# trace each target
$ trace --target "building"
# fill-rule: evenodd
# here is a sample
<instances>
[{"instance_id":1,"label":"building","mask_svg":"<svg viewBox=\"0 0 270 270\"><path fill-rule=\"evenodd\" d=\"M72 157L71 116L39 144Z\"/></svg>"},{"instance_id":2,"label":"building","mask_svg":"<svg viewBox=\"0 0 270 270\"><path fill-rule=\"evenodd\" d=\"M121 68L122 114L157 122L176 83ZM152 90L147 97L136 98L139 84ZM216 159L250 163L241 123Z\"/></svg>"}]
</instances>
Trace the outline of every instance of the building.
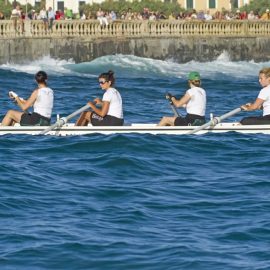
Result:
<instances>
[{"instance_id":1,"label":"building","mask_svg":"<svg viewBox=\"0 0 270 270\"><path fill-rule=\"evenodd\" d=\"M226 10L230 10L235 8L239 8L245 5L249 4L250 0L178 0L179 3L183 8L188 9L204 10L208 10L208 9L211 11L222 10L224 7Z\"/></svg>"},{"instance_id":2,"label":"building","mask_svg":"<svg viewBox=\"0 0 270 270\"><path fill-rule=\"evenodd\" d=\"M52 7L54 11L55 10L60 10L64 11L64 8L72 9L73 13L77 13L79 11L79 7L86 4L100 3L104 1L105 0L46 0L46 9L48 9L48 7ZM18 0L16 1L23 5L30 4L33 6L40 6L41 2L41 0ZM14 0L10 0L10 2L14 3Z\"/></svg>"},{"instance_id":3,"label":"building","mask_svg":"<svg viewBox=\"0 0 270 270\"><path fill-rule=\"evenodd\" d=\"M182 7L186 9L206 10L206 9L211 11L222 10L223 7L227 10L230 10L234 8L239 8L246 4L250 4L248 3L252 0L177 0ZM72 9L74 13L77 13L80 7L81 6L86 4L101 3L105 0L46 0L46 8L51 7L55 10L61 10L63 11L65 7L69 9ZM19 0L17 1L24 5L28 3L34 6L40 5L41 0ZM14 2L14 0L9 1ZM169 0L162 0L167 1Z\"/></svg>"}]
</instances>

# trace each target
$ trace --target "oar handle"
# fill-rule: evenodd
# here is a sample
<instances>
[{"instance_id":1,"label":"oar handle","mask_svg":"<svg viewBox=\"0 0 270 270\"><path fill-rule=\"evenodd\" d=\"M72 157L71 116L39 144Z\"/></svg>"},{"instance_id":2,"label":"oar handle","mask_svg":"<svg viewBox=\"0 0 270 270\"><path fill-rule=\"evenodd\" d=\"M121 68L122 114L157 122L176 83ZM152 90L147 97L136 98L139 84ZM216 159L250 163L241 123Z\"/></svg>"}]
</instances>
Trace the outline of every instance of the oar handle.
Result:
<instances>
[{"instance_id":1,"label":"oar handle","mask_svg":"<svg viewBox=\"0 0 270 270\"><path fill-rule=\"evenodd\" d=\"M171 94L169 93L166 93L166 96L165 96L168 101L169 101L171 108L174 113L174 116L177 117L181 117L181 115L177 110L172 100L172 97L175 97Z\"/></svg>"}]
</instances>

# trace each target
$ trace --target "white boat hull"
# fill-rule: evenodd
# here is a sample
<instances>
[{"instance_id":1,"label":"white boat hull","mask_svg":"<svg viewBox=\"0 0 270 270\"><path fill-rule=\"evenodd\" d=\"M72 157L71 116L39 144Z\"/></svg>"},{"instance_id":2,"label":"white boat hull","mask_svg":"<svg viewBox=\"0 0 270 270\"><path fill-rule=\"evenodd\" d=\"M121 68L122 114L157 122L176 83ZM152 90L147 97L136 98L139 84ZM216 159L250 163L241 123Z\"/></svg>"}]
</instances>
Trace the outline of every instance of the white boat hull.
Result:
<instances>
[{"instance_id":1,"label":"white boat hull","mask_svg":"<svg viewBox=\"0 0 270 270\"><path fill-rule=\"evenodd\" d=\"M154 124L136 124L121 126L97 127L89 125L89 126L78 127L73 124L65 124L63 127L54 129L46 134L49 135L61 136L74 135L101 134L107 135L120 133L123 134L129 133L150 134L156 135L158 134L177 135L184 135L195 128L197 127L192 126L185 126L161 127ZM221 133L233 131L243 133L257 133L270 134L270 125L253 125L245 126L240 124L236 122L237 123L220 123L213 127L209 127L196 133L196 134L213 133ZM0 126L0 135L13 134L18 134L39 135L41 131L47 128L43 126L24 126L17 125L13 126Z\"/></svg>"}]
</instances>

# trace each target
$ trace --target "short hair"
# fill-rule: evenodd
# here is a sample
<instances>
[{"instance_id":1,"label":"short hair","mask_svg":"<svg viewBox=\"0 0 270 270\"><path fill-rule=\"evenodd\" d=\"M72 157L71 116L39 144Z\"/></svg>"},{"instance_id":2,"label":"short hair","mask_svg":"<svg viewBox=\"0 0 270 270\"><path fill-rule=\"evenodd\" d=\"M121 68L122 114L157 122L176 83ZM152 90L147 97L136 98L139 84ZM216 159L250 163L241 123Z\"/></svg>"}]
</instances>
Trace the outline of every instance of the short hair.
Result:
<instances>
[{"instance_id":1,"label":"short hair","mask_svg":"<svg viewBox=\"0 0 270 270\"><path fill-rule=\"evenodd\" d=\"M264 68L259 71L259 74L264 74L267 78L270 77L270 68L268 67Z\"/></svg>"}]
</instances>

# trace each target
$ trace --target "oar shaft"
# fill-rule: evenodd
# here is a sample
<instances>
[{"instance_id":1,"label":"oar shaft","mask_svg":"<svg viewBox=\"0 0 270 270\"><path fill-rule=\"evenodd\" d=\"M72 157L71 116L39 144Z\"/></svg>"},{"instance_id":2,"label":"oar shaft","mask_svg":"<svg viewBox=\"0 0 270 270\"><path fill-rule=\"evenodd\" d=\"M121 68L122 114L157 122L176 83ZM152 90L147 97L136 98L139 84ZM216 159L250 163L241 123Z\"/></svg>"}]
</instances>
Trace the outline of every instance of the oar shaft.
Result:
<instances>
[{"instance_id":1,"label":"oar shaft","mask_svg":"<svg viewBox=\"0 0 270 270\"><path fill-rule=\"evenodd\" d=\"M57 122L46 129L40 132L40 135L43 135L52 130L58 127L59 128L61 127L70 120L70 119L86 110L91 107L87 104L86 105L82 107L76 111L69 115L65 117L59 119Z\"/></svg>"},{"instance_id":2,"label":"oar shaft","mask_svg":"<svg viewBox=\"0 0 270 270\"><path fill-rule=\"evenodd\" d=\"M67 123L67 121L68 121L75 116L90 108L90 107L87 103L86 105L76 111L69 115L65 117Z\"/></svg>"},{"instance_id":3,"label":"oar shaft","mask_svg":"<svg viewBox=\"0 0 270 270\"><path fill-rule=\"evenodd\" d=\"M241 112L242 109L241 108L237 108L219 117L220 119L219 123L223 120L236 114L240 112Z\"/></svg>"},{"instance_id":4,"label":"oar shaft","mask_svg":"<svg viewBox=\"0 0 270 270\"><path fill-rule=\"evenodd\" d=\"M210 126L214 126L221 122L221 121L238 113L241 111L241 108L237 108L225 114L218 117L215 117L211 120L203 125L196 128L188 132L187 134L193 134Z\"/></svg>"},{"instance_id":5,"label":"oar shaft","mask_svg":"<svg viewBox=\"0 0 270 270\"><path fill-rule=\"evenodd\" d=\"M180 117L180 115L178 111L177 111L175 107L171 102L170 104L171 108L174 113L175 117Z\"/></svg>"},{"instance_id":6,"label":"oar shaft","mask_svg":"<svg viewBox=\"0 0 270 270\"><path fill-rule=\"evenodd\" d=\"M65 122L62 118L57 121L57 122L46 129L40 132L40 135L43 135L56 128L56 127L60 127L65 124Z\"/></svg>"}]
</instances>

